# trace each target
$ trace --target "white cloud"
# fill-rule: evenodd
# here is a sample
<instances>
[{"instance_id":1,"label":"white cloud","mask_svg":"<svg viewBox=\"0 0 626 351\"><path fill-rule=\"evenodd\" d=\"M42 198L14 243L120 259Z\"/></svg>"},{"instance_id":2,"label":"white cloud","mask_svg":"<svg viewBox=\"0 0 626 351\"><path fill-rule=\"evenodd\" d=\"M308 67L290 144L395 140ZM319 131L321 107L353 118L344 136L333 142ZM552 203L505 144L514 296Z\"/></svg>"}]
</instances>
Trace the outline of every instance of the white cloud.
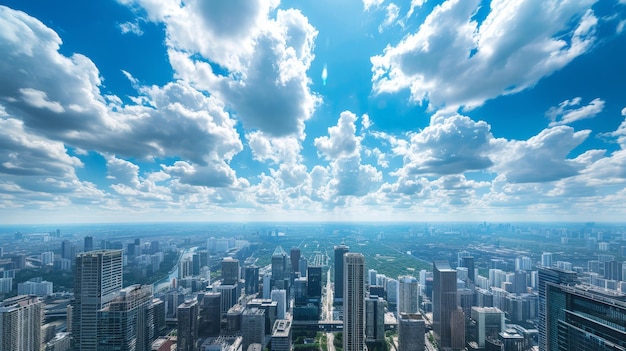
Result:
<instances>
[{"instance_id":1,"label":"white cloud","mask_svg":"<svg viewBox=\"0 0 626 351\"><path fill-rule=\"evenodd\" d=\"M491 1L490 13L480 25L472 19L480 3L476 0L449 0L437 6L428 16L417 32L406 36L396 46L388 46L382 54L371 58L373 66L373 88L376 93L393 92L408 88L411 93L411 100L419 102L427 101L435 108L446 106L464 106L468 108L479 106L486 100L505 94L512 94L531 87L541 79L560 69L577 57L589 50L595 41L595 29L597 20L590 8L596 0L545 1L539 4L535 1L503 0Z\"/></svg>"},{"instance_id":2,"label":"white cloud","mask_svg":"<svg viewBox=\"0 0 626 351\"><path fill-rule=\"evenodd\" d=\"M420 132L412 134L410 140L408 148L396 148L397 152L404 154L404 166L394 174L397 175L438 175L457 174L472 170L480 170L488 168L493 164L489 157L491 135L489 125L483 121L475 122L465 116L457 115L446 117L434 115L431 121L430 125Z\"/></svg>"},{"instance_id":3,"label":"white cloud","mask_svg":"<svg viewBox=\"0 0 626 351\"><path fill-rule=\"evenodd\" d=\"M590 130L576 131L568 126L557 126L542 131L537 135L522 141L497 139L493 141L494 152L490 155L495 164L493 169L501 175L505 175L507 180L514 183L545 182L554 181L573 176L583 169L585 165L575 159L568 159L567 155L576 147L582 143L590 134Z\"/></svg>"},{"instance_id":4,"label":"white cloud","mask_svg":"<svg viewBox=\"0 0 626 351\"><path fill-rule=\"evenodd\" d=\"M288 164L295 164L301 161L301 157L300 152L302 147L298 138L292 137L272 138L259 131L255 131L245 135L254 158L261 162L270 161L277 164L283 163Z\"/></svg>"},{"instance_id":5,"label":"white cloud","mask_svg":"<svg viewBox=\"0 0 626 351\"><path fill-rule=\"evenodd\" d=\"M559 104L559 106L550 108L546 114L551 119L550 126L562 125L569 124L582 119L593 118L603 110L605 102L601 99L597 98L591 101L588 105L577 108L573 108L580 105L582 99L578 97L571 100L566 100Z\"/></svg>"},{"instance_id":6,"label":"white cloud","mask_svg":"<svg viewBox=\"0 0 626 351\"><path fill-rule=\"evenodd\" d=\"M369 11L370 9L374 9L379 7L380 6L384 3L384 0L363 0L364 11Z\"/></svg>"},{"instance_id":7,"label":"white cloud","mask_svg":"<svg viewBox=\"0 0 626 351\"><path fill-rule=\"evenodd\" d=\"M142 36L144 33L141 28L138 22L123 22L125 23L120 23L118 26L122 34L126 34L131 33L138 36Z\"/></svg>"},{"instance_id":8,"label":"white cloud","mask_svg":"<svg viewBox=\"0 0 626 351\"><path fill-rule=\"evenodd\" d=\"M399 16L399 11L400 11L399 7L395 4L391 3L387 5L386 10L386 14L382 24L378 27L379 32L383 32L385 28L389 27L390 26L395 23Z\"/></svg>"},{"instance_id":9,"label":"white cloud","mask_svg":"<svg viewBox=\"0 0 626 351\"><path fill-rule=\"evenodd\" d=\"M360 144L361 138L356 136L356 127L355 123L357 118L356 115L349 111L344 111L341 114L337 125L328 128L329 137L325 136L316 138L314 142L315 145L321 154L327 158L333 160L342 157L351 157L360 153Z\"/></svg>"}]
</instances>

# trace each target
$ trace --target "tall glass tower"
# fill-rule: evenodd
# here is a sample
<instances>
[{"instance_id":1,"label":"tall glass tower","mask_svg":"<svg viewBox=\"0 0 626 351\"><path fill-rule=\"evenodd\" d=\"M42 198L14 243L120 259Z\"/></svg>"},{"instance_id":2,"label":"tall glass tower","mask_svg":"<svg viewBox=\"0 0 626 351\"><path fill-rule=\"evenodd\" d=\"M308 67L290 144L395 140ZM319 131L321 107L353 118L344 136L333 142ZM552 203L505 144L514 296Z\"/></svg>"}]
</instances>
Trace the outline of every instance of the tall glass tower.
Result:
<instances>
[{"instance_id":1,"label":"tall glass tower","mask_svg":"<svg viewBox=\"0 0 626 351\"><path fill-rule=\"evenodd\" d=\"M365 348L365 323L366 319L365 310L365 259L363 255L359 253L346 253L343 257L344 289L345 295L343 301L343 323L344 327L343 346L344 351L363 351Z\"/></svg>"}]
</instances>

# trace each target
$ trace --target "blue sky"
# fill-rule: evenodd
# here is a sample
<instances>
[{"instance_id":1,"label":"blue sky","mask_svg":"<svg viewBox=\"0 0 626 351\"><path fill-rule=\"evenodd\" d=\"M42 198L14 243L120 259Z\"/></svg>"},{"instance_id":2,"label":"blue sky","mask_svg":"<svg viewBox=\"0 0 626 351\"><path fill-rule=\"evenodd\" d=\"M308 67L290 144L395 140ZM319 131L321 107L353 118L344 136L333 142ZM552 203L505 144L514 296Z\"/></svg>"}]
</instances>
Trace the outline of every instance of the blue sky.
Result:
<instances>
[{"instance_id":1,"label":"blue sky","mask_svg":"<svg viewBox=\"0 0 626 351\"><path fill-rule=\"evenodd\" d=\"M226 1L176 0L60 1L14 0L0 4L0 210L0 222L9 223L169 221L536 221L624 221L626 208L626 0L537 1L531 0L410 0Z\"/></svg>"}]
</instances>

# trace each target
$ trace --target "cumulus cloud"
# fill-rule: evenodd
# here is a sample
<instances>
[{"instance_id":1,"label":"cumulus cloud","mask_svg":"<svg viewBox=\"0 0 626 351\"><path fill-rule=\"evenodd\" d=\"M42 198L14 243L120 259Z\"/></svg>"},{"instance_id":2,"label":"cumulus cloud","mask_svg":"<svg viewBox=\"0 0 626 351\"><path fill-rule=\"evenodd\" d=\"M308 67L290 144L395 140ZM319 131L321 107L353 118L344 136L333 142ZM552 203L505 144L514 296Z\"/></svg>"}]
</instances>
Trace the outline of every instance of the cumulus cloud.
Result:
<instances>
[{"instance_id":1,"label":"cumulus cloud","mask_svg":"<svg viewBox=\"0 0 626 351\"><path fill-rule=\"evenodd\" d=\"M579 120L593 118L603 110L605 102L601 99L597 98L593 100L587 105L576 108L575 107L580 105L582 99L579 96L571 100L565 100L556 107L552 107L546 112L546 116L551 119L550 126L569 124Z\"/></svg>"},{"instance_id":2,"label":"cumulus cloud","mask_svg":"<svg viewBox=\"0 0 626 351\"><path fill-rule=\"evenodd\" d=\"M98 69L87 57L77 54L67 58L59 52L61 41L57 34L35 19L21 12L0 6L0 51L6 64L0 66L0 75L4 77L0 90L0 98L6 115L22 121L24 130L42 137L81 149L149 160L161 157L179 157L188 160L209 173L214 171L223 177L206 176L203 185L210 185L209 180L216 180L215 186L227 186L226 180L234 181L233 171L227 164L234 155L242 150L242 144L234 127L235 122L225 110L224 104L214 96L208 96L182 81L168 83L164 87L135 85L139 95L131 98L136 104L123 104L118 97L100 93L101 80Z\"/></svg>"},{"instance_id":3,"label":"cumulus cloud","mask_svg":"<svg viewBox=\"0 0 626 351\"><path fill-rule=\"evenodd\" d=\"M309 119L321 100L309 87L311 82L306 73L313 58L313 46L317 32L299 10L277 10L274 18L270 18L270 13L278 5L273 1L237 1L226 3L218 2L192 1L182 4L176 1L167 1L156 4L150 1L139 0L125 3L143 6L149 14L149 19L164 23L167 33L170 61L178 77L191 83L194 87L207 91L223 100L243 123L244 127L250 130L259 130L273 137L295 135L304 138L304 122Z\"/></svg>"},{"instance_id":4,"label":"cumulus cloud","mask_svg":"<svg viewBox=\"0 0 626 351\"><path fill-rule=\"evenodd\" d=\"M501 139L494 140L494 149L498 151L491 154L495 164L494 169L500 174L504 175L509 182L518 183L543 182L555 181L576 175L586 166L576 159L568 159L567 155L587 138L591 132L590 130L576 131L568 126L557 126L543 130L537 135L527 140L518 141L514 140L509 141Z\"/></svg>"},{"instance_id":5,"label":"cumulus cloud","mask_svg":"<svg viewBox=\"0 0 626 351\"><path fill-rule=\"evenodd\" d=\"M590 8L596 0L545 1L538 5L535 1L499 0L490 2L490 11L485 20L479 24L473 18L480 4L478 0L449 0L436 6L416 32L406 36L396 46L387 46L382 54L371 58L373 75L373 88L376 93L394 92L409 88L413 102L428 101L432 107L454 106L477 107L487 100L503 94L512 94L531 87L542 78L555 72L591 48L596 38L595 33L597 19Z\"/></svg>"},{"instance_id":6,"label":"cumulus cloud","mask_svg":"<svg viewBox=\"0 0 626 351\"><path fill-rule=\"evenodd\" d=\"M341 113L337 126L328 127L329 136L324 136L316 138L314 143L320 153L328 159L336 159L340 157L350 157L360 153L360 144L361 138L356 135L356 124L357 116L353 113L349 111L345 111Z\"/></svg>"},{"instance_id":7,"label":"cumulus cloud","mask_svg":"<svg viewBox=\"0 0 626 351\"><path fill-rule=\"evenodd\" d=\"M377 8L377 7L381 6L384 2L384 0L363 0L364 11L368 11L371 9Z\"/></svg>"},{"instance_id":8,"label":"cumulus cloud","mask_svg":"<svg viewBox=\"0 0 626 351\"><path fill-rule=\"evenodd\" d=\"M382 24L378 27L379 32L383 32L385 28L389 27L390 26L396 22L399 16L400 9L399 8L396 4L392 3L391 3L387 5L386 10L386 14Z\"/></svg>"},{"instance_id":9,"label":"cumulus cloud","mask_svg":"<svg viewBox=\"0 0 626 351\"><path fill-rule=\"evenodd\" d=\"M396 174L412 174L435 175L458 174L471 170L480 170L488 168L494 164L489 157L491 134L489 125L483 121L476 122L465 116L457 115L447 117L434 115L430 125L420 132L412 134L408 147L404 149L396 149L404 155L404 166Z\"/></svg>"}]
</instances>

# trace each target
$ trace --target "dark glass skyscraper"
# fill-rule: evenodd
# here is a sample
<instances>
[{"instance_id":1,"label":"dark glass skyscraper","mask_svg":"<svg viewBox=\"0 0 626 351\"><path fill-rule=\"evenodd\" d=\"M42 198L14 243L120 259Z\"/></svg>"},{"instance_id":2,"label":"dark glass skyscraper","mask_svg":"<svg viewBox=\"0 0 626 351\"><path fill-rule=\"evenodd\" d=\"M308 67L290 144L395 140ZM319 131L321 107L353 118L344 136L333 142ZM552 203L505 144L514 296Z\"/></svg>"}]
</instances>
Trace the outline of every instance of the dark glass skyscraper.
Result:
<instances>
[{"instance_id":1,"label":"dark glass skyscraper","mask_svg":"<svg viewBox=\"0 0 626 351\"><path fill-rule=\"evenodd\" d=\"M343 256L349 252L349 247L345 245L339 245L334 247L334 264L335 268L334 273L334 299L340 301L343 299L344 271L344 267Z\"/></svg>"},{"instance_id":2,"label":"dark glass skyscraper","mask_svg":"<svg viewBox=\"0 0 626 351\"><path fill-rule=\"evenodd\" d=\"M573 285L577 283L577 277L576 273L572 271L568 271L553 267L545 267L539 269L538 274L538 288L539 302L538 311L539 317L538 330L539 334L538 341L539 351L554 350L556 349L550 347L547 343L547 329L546 290L546 284L549 283L560 285L560 284Z\"/></svg>"},{"instance_id":3,"label":"dark glass skyscraper","mask_svg":"<svg viewBox=\"0 0 626 351\"><path fill-rule=\"evenodd\" d=\"M322 266L309 266L307 269L307 297L313 299L320 299L322 292Z\"/></svg>"},{"instance_id":4,"label":"dark glass skyscraper","mask_svg":"<svg viewBox=\"0 0 626 351\"><path fill-rule=\"evenodd\" d=\"M433 330L436 338L441 348L448 348L452 347L452 313L457 310L457 293L456 270L452 269L447 261L433 261Z\"/></svg>"},{"instance_id":5,"label":"dark glass skyscraper","mask_svg":"<svg viewBox=\"0 0 626 351\"><path fill-rule=\"evenodd\" d=\"M343 337L343 351L363 351L365 347L365 322L366 318L365 311L365 259L363 255L359 253L347 253L343 256L344 268L343 273L345 273L343 286L345 294L343 301L343 328L344 332Z\"/></svg>"},{"instance_id":6,"label":"dark glass skyscraper","mask_svg":"<svg viewBox=\"0 0 626 351\"><path fill-rule=\"evenodd\" d=\"M199 308L196 300L188 300L178 306L177 319L178 324L177 335L177 351L197 351L198 327L198 318Z\"/></svg>"},{"instance_id":7,"label":"dark glass skyscraper","mask_svg":"<svg viewBox=\"0 0 626 351\"><path fill-rule=\"evenodd\" d=\"M603 290L590 286L572 286L547 283L545 288L546 292L546 303L547 351L584 351L588 350L601 351L611 351L626 350L626 295L608 290Z\"/></svg>"}]
</instances>

